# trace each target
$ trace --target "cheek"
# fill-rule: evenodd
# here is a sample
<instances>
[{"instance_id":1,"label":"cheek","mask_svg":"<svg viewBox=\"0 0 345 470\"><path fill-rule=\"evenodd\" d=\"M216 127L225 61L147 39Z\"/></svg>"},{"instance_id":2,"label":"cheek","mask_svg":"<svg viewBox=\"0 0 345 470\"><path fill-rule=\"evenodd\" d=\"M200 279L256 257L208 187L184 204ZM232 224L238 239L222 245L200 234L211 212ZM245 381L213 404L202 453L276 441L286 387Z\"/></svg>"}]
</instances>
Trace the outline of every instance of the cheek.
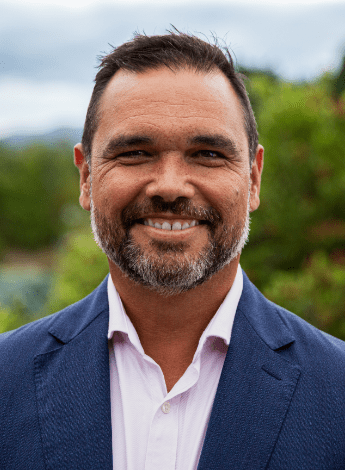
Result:
<instances>
[{"instance_id":1,"label":"cheek","mask_svg":"<svg viewBox=\"0 0 345 470\"><path fill-rule=\"evenodd\" d=\"M138 197L142 188L142 182L132 175L128 175L126 172L115 171L103 178L99 183L99 189L95 195L95 204L97 199L103 206L106 211L111 213L120 212L129 204Z\"/></svg>"},{"instance_id":2,"label":"cheek","mask_svg":"<svg viewBox=\"0 0 345 470\"><path fill-rule=\"evenodd\" d=\"M213 207L219 211L223 214L241 212L243 207L247 208L248 191L243 184L237 184L233 182L226 181L221 184L221 182L214 186L212 190L208 189L208 199Z\"/></svg>"}]
</instances>

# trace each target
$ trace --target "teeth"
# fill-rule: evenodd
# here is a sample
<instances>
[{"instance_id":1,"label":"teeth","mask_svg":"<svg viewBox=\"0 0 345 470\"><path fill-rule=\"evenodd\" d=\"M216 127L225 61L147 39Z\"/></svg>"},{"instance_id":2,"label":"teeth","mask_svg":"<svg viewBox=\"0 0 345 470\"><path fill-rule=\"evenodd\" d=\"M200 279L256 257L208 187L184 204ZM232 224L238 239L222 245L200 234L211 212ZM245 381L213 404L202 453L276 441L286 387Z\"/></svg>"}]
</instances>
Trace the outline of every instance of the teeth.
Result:
<instances>
[{"instance_id":1,"label":"teeth","mask_svg":"<svg viewBox=\"0 0 345 470\"><path fill-rule=\"evenodd\" d=\"M174 224L173 222L172 229L173 230L181 230L182 227L180 222L175 222Z\"/></svg>"},{"instance_id":2,"label":"teeth","mask_svg":"<svg viewBox=\"0 0 345 470\"><path fill-rule=\"evenodd\" d=\"M151 219L147 219L149 220L144 220L144 225L154 227L159 229L168 230L182 230L199 225L199 222L195 220L192 221L191 224L187 223L188 222L184 222L182 226L180 222L174 222L172 225L168 222L163 222L163 224L157 223L159 222L153 223Z\"/></svg>"}]
</instances>

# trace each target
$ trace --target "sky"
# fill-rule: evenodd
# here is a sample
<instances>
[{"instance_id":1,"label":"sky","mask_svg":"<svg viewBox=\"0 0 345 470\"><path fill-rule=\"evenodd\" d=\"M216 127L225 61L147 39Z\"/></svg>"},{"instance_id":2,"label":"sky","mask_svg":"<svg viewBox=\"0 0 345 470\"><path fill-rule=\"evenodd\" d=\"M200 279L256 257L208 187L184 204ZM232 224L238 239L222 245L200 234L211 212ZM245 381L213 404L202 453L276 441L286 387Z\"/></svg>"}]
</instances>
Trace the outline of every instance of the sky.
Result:
<instances>
[{"instance_id":1,"label":"sky","mask_svg":"<svg viewBox=\"0 0 345 470\"><path fill-rule=\"evenodd\" d=\"M324 72L337 70L345 53L345 0L324 1L320 0L271 0L261 1L244 0L240 1L230 0L167 0L163 1L133 0L118 1L114 0L54 0L0 0L0 139L17 133L30 134L46 132L62 126L82 127L91 93L99 55L111 52L111 46L115 47L130 39L135 31L151 34L162 34L173 25L180 30L210 39L214 33L229 45L237 64L249 67L269 68L286 80L313 80Z\"/></svg>"}]
</instances>

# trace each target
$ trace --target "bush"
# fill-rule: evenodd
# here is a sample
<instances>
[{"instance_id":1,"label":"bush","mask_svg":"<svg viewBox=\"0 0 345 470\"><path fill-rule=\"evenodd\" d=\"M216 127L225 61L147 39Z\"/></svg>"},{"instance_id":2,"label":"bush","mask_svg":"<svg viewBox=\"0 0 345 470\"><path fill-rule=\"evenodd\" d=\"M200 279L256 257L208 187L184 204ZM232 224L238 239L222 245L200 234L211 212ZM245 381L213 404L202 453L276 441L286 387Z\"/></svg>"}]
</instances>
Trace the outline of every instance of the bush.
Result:
<instances>
[{"instance_id":1,"label":"bush","mask_svg":"<svg viewBox=\"0 0 345 470\"><path fill-rule=\"evenodd\" d=\"M74 232L66 235L60 247L56 265L54 271L54 276L51 290L49 294L49 302L44 308L44 314L52 313L65 307L81 299L90 293L102 281L109 271L108 261L106 257L94 241L91 229L80 232Z\"/></svg>"},{"instance_id":2,"label":"bush","mask_svg":"<svg viewBox=\"0 0 345 470\"><path fill-rule=\"evenodd\" d=\"M0 334L8 331L16 329L32 320L26 308L23 304L16 300L11 307L3 306L0 303Z\"/></svg>"},{"instance_id":3,"label":"bush","mask_svg":"<svg viewBox=\"0 0 345 470\"><path fill-rule=\"evenodd\" d=\"M264 294L271 300L283 306L289 310L297 314L316 327L333 335L345 340L345 265L338 265L323 252L318 252L313 255L308 263L306 263L305 269L293 272L276 272L274 276L264 290Z\"/></svg>"},{"instance_id":4,"label":"bush","mask_svg":"<svg viewBox=\"0 0 345 470\"><path fill-rule=\"evenodd\" d=\"M56 243L72 222L82 217L82 211L78 204L79 182L77 169L73 166L71 148L66 145L60 145L53 147L46 147L42 145L34 145L20 150L10 150L4 147L0 147L0 202L1 208L0 231L1 235L0 248L4 249L13 247L30 250L36 250ZM74 212L68 207L72 205ZM74 220L70 219L72 213Z\"/></svg>"},{"instance_id":5,"label":"bush","mask_svg":"<svg viewBox=\"0 0 345 470\"><path fill-rule=\"evenodd\" d=\"M275 275L276 271L300 269L305 259L309 257L316 251L321 250L328 254L338 250L344 251L345 234L344 203L345 171L343 137L345 133L345 116L338 113L329 91L329 80L326 75L314 83L290 84L259 76L252 78L251 93L265 97L260 101L257 97L257 117L260 139L265 149L265 159L261 192L261 205L252 217L250 242L243 252L242 263L253 281L262 289Z\"/></svg>"}]
</instances>

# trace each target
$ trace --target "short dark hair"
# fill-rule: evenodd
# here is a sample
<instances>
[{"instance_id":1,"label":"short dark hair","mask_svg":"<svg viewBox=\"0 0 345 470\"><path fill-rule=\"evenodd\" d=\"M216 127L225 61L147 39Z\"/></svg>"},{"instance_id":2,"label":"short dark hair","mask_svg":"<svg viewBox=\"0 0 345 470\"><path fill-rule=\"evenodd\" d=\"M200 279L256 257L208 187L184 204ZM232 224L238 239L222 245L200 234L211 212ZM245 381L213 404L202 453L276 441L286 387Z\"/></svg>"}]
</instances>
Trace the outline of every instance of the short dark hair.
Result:
<instances>
[{"instance_id":1,"label":"short dark hair","mask_svg":"<svg viewBox=\"0 0 345 470\"><path fill-rule=\"evenodd\" d=\"M228 47L220 47L215 37L215 44L208 43L195 36L182 33L177 30L167 32L170 34L149 36L142 34L135 34L132 40L121 45L103 57L99 66L99 70L95 78L95 84L87 112L82 139L82 143L89 165L91 161L91 150L93 138L97 128L99 119L98 110L98 105L104 90L111 79L118 70L122 69L138 73L151 69L157 69L164 66L174 70L179 70L183 68L189 68L206 73L218 68L229 80L240 101L243 110L245 127L248 139L250 165L254 160L258 143L258 134L254 115L243 80L243 75L235 71L234 65Z\"/></svg>"}]
</instances>

